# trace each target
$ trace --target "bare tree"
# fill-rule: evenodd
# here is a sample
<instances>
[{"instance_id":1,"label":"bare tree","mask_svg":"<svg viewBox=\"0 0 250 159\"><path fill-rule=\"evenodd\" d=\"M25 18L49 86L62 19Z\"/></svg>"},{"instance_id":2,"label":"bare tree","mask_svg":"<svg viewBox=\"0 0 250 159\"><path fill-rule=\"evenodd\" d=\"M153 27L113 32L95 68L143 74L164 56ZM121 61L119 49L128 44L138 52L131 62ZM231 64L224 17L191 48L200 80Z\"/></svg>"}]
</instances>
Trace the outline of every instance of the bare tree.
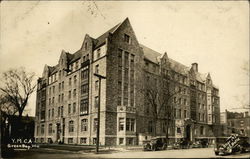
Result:
<instances>
[{"instance_id":1,"label":"bare tree","mask_svg":"<svg viewBox=\"0 0 250 159\"><path fill-rule=\"evenodd\" d=\"M21 118L24 110L27 105L29 99L31 95L35 90L36 85L35 85L33 80L35 76L34 73L30 73L26 72L24 68L19 68L17 69L11 69L3 73L2 74L2 80L0 88L3 99L2 97L1 102L1 110L4 110L10 113L11 112L12 112L14 116L17 112L20 119Z\"/></svg>"},{"instance_id":2,"label":"bare tree","mask_svg":"<svg viewBox=\"0 0 250 159\"><path fill-rule=\"evenodd\" d=\"M176 89L177 84L175 80L174 80L170 71L163 71L165 72L164 74L162 70L159 75L155 75L150 77L146 77L145 84L143 90L146 102L147 102L150 109L153 120L153 135L156 136L158 135L157 128L157 124L159 124L159 121L164 122L164 127L166 135L167 142L168 144L169 136L169 129L174 127L175 117L175 111L173 101L174 96L179 93L180 93L181 89Z\"/></svg>"},{"instance_id":3,"label":"bare tree","mask_svg":"<svg viewBox=\"0 0 250 159\"><path fill-rule=\"evenodd\" d=\"M0 109L2 117L14 116L18 111L14 105L13 107L13 104L9 102L9 101L8 97L3 95L2 93L0 96Z\"/></svg>"}]
</instances>

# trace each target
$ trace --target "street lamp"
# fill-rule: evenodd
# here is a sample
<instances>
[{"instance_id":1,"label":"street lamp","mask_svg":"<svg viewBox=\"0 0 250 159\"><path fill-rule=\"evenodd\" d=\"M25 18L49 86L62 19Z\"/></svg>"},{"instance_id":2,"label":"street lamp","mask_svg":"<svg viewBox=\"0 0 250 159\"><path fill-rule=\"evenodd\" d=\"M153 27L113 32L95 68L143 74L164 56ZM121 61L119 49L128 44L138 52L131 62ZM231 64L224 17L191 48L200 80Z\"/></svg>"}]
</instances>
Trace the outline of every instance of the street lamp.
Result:
<instances>
[{"instance_id":1,"label":"street lamp","mask_svg":"<svg viewBox=\"0 0 250 159\"><path fill-rule=\"evenodd\" d=\"M96 153L100 152L99 151L99 142L100 128L100 105L101 93L100 95L101 87L101 79L105 79L107 78L103 76L96 73L94 73L95 76L99 78L99 88L98 97L99 97L98 101L98 105L97 120L97 127L96 142Z\"/></svg>"}]
</instances>

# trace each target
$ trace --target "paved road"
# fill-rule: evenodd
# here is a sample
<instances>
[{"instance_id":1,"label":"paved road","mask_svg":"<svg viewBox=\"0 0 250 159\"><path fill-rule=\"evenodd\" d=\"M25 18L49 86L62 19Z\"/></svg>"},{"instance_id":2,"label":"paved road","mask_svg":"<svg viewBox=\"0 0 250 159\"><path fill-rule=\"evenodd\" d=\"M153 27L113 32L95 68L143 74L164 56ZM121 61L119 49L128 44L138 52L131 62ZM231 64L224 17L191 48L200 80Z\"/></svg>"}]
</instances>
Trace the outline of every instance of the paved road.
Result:
<instances>
[{"instance_id":1,"label":"paved road","mask_svg":"<svg viewBox=\"0 0 250 159\"><path fill-rule=\"evenodd\" d=\"M58 159L66 159L87 158L218 158L216 157L225 158L249 158L250 154L250 153L232 155L228 156L215 156L212 148L189 149L177 150L154 151L129 150L117 151L106 151L102 150L100 154L96 154L92 152L88 153L79 151L77 152L68 151L64 150L60 150L48 149L45 148L34 151L30 151L22 152L17 153L13 158L18 159L51 159L49 158Z\"/></svg>"}]
</instances>

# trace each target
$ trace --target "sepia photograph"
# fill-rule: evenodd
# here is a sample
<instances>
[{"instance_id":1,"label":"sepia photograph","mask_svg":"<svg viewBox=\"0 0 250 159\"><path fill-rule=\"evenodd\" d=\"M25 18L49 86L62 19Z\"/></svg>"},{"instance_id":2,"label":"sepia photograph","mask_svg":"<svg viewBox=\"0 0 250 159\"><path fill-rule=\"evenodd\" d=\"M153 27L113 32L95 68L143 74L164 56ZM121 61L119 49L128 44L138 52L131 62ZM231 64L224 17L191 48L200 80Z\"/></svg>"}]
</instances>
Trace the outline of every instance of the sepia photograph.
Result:
<instances>
[{"instance_id":1,"label":"sepia photograph","mask_svg":"<svg viewBox=\"0 0 250 159\"><path fill-rule=\"evenodd\" d=\"M72 1L56 0L44 0L21 1L1 0L0 5L0 80L1 158L18 159L45 159L112 158L249 158L250 154L249 54L249 4L248 0L236 1L146 1L76 0Z\"/></svg>"}]
</instances>

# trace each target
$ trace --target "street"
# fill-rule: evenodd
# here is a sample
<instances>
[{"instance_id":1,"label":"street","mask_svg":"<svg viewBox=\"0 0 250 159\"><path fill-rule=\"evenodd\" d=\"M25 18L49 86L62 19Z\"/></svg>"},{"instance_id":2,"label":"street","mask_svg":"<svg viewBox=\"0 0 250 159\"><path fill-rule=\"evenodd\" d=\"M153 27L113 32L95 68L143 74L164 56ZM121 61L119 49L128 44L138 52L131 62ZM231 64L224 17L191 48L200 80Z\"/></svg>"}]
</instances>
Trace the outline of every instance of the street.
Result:
<instances>
[{"instance_id":1,"label":"street","mask_svg":"<svg viewBox=\"0 0 250 159\"><path fill-rule=\"evenodd\" d=\"M15 156L14 156L10 158L20 159L24 158L31 159L44 159L44 158L48 159L52 158L59 159L63 159L88 158L249 158L250 154L250 153L238 154L231 155L225 156L216 156L213 151L213 148L201 148L187 149L175 150L153 151L144 151L137 149L139 150L127 150L123 149L117 150L101 150L99 154L95 154L94 150L90 152L82 151L74 151L60 150L44 148L34 150L30 151L25 151L16 153Z\"/></svg>"}]
</instances>

